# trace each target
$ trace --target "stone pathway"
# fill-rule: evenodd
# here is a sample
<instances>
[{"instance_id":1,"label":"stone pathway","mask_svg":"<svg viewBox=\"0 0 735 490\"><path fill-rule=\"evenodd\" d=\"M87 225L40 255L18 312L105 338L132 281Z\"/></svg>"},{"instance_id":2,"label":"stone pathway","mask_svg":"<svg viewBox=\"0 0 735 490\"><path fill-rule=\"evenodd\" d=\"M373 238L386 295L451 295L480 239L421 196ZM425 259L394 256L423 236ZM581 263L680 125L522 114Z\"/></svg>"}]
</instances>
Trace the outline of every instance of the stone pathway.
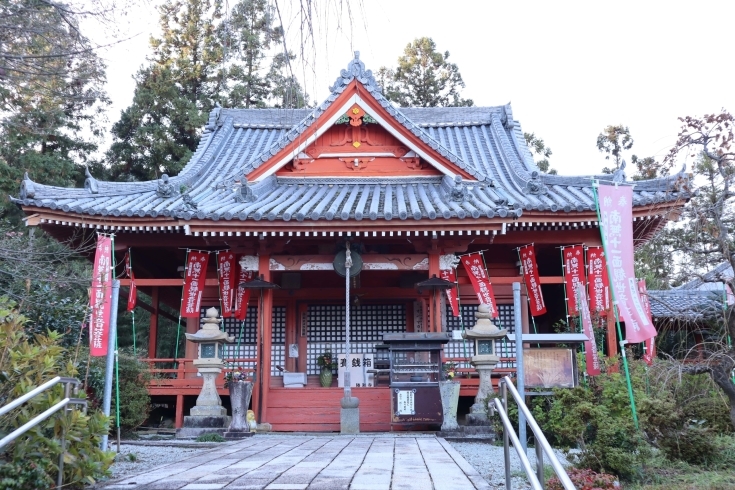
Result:
<instances>
[{"instance_id":1,"label":"stone pathway","mask_svg":"<svg viewBox=\"0 0 735 490\"><path fill-rule=\"evenodd\" d=\"M162 466L135 476L96 486L101 489L178 490L252 489L273 490L335 490L339 489L362 490L456 490L487 489L491 488L475 469L443 439L430 436L321 436L267 435L255 436L239 442L225 443L220 447L178 462Z\"/></svg>"}]
</instances>

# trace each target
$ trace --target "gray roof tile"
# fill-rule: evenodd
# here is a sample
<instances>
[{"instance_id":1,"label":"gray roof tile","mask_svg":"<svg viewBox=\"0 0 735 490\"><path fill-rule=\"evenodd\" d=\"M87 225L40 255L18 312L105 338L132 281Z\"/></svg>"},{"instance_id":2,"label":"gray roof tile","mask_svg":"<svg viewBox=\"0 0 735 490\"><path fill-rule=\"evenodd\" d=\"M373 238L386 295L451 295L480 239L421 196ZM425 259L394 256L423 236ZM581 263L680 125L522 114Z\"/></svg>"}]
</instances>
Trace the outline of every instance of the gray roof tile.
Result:
<instances>
[{"instance_id":1,"label":"gray roof tile","mask_svg":"<svg viewBox=\"0 0 735 490\"><path fill-rule=\"evenodd\" d=\"M16 203L91 215L136 216L170 216L187 219L197 216L211 219L278 220L419 219L489 217L519 217L522 209L558 212L584 211L594 208L590 185L594 177L610 180L612 176L565 176L541 174L538 181L542 191L532 194L528 185L538 171L509 105L496 107L396 108L384 98L371 73L356 57L337 80L329 97L316 109L216 109L212 111L197 149L180 174L168 180L175 194L167 199L158 196L159 181L139 182L105 182L87 179L96 190L48 186L25 179ZM309 128L353 79L359 80L376 100L403 125L420 139L479 180L459 184L471 188L465 202L452 201L449 194L455 184L436 177L342 179L338 178L270 177L258 183L248 183L243 176L262 164ZM634 183L634 203L641 204L672 202L687 199L691 193L681 172L673 176ZM247 185L255 198L252 202L238 200L243 185ZM183 187L197 209L185 204L180 193Z\"/></svg>"}]
</instances>

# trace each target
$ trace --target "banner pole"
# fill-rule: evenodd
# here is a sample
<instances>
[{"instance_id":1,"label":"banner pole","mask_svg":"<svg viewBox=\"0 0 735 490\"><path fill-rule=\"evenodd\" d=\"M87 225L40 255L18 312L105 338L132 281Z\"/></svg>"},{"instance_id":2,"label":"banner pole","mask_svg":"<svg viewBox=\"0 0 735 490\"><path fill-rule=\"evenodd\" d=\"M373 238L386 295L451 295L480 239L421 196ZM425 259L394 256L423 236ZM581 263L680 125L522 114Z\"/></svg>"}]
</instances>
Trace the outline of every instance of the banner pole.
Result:
<instances>
[{"instance_id":1,"label":"banner pole","mask_svg":"<svg viewBox=\"0 0 735 490\"><path fill-rule=\"evenodd\" d=\"M117 332L117 318L118 296L120 285L120 281L116 279L112 281L112 291L111 304L110 321L108 343L108 351L106 359L105 374L105 381L103 393L103 414L109 418L111 401L114 363ZM107 451L108 443L108 433L102 436L101 447L102 451Z\"/></svg>"},{"instance_id":2,"label":"banner pole","mask_svg":"<svg viewBox=\"0 0 735 490\"><path fill-rule=\"evenodd\" d=\"M521 293L521 284L515 281L512 285L514 308L515 341L516 345L516 388L522 400L525 400L525 384L523 358L523 347L522 317L521 310L522 306ZM518 410L519 430L519 438L525 455L528 451L527 445L528 443L526 433L526 420L522 410Z\"/></svg>"},{"instance_id":3,"label":"banner pole","mask_svg":"<svg viewBox=\"0 0 735 490\"><path fill-rule=\"evenodd\" d=\"M136 337L135 318L134 308L131 312L132 320L133 342L133 347L134 355L137 359ZM132 259L131 248L128 248L128 259L130 267L129 275L132 283ZM132 284L130 286L132 289Z\"/></svg>"},{"instance_id":4,"label":"banner pole","mask_svg":"<svg viewBox=\"0 0 735 490\"><path fill-rule=\"evenodd\" d=\"M184 290L185 289L186 277L188 266L188 256L190 251L191 250L187 249L185 260L184 279L183 277L181 298L179 312L177 328L176 342L175 346L174 365L174 369L178 369L178 353L180 336L181 322L181 308L183 304Z\"/></svg>"},{"instance_id":5,"label":"banner pole","mask_svg":"<svg viewBox=\"0 0 735 490\"><path fill-rule=\"evenodd\" d=\"M461 308L461 304L459 283L459 279L458 268L455 268L455 285L457 296L457 307L459 314L461 332L464 333L465 329L463 321L463 316ZM467 355L467 351L466 340L463 335L462 344L463 342L463 352L465 360L464 365L466 369L469 365L469 359Z\"/></svg>"},{"instance_id":6,"label":"banner pole","mask_svg":"<svg viewBox=\"0 0 735 490\"><path fill-rule=\"evenodd\" d=\"M560 250L562 262L562 272L564 280L565 309L568 328L572 331L577 331L578 328L572 329L571 317L569 313L569 305L568 307L569 297L567 291L567 278L566 280L567 265L563 250L568 247L560 246ZM586 356L582 362L584 367L583 380L586 387L587 384L587 369ZM580 308L579 305L580 299L577 295L575 290L575 298L577 305L578 312ZM586 351L585 344L581 342L581 353L585 355ZM584 329L580 321L579 330L584 334ZM582 259L584 263L584 255ZM587 280L585 276L585 281Z\"/></svg>"},{"instance_id":7,"label":"banner pole","mask_svg":"<svg viewBox=\"0 0 735 490\"><path fill-rule=\"evenodd\" d=\"M618 310L614 285L614 281L610 281L610 288L613 305L613 311L615 316L616 326L623 363L633 419L636 430L639 429L638 419L633 390L625 348L625 341L623 340ZM613 277L610 268L610 262L608 258L606 239L602 229L601 213L599 204L597 188L598 183L593 181L592 189L598 220L600 230L601 240L606 259L606 266L609 278Z\"/></svg>"}]
</instances>

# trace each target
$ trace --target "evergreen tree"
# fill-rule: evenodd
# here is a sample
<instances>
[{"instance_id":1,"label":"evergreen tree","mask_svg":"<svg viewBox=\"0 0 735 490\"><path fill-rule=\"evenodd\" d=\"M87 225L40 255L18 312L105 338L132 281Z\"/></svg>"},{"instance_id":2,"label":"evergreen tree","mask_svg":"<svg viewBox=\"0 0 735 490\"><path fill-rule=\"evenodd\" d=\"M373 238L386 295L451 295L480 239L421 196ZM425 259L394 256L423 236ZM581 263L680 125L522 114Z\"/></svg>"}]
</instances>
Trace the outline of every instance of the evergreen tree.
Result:
<instances>
[{"instance_id":1,"label":"evergreen tree","mask_svg":"<svg viewBox=\"0 0 735 490\"><path fill-rule=\"evenodd\" d=\"M205 124L208 113L219 99L223 80L222 9L221 0L173 0L159 7L161 31L161 38L151 38L152 56L148 67L141 68L135 76L136 88L132 104L121 113L121 119L111 128L115 140L108 152L113 178L125 178L131 180L148 180L157 178L164 173L177 175L198 145L200 128Z\"/></svg>"},{"instance_id":2,"label":"evergreen tree","mask_svg":"<svg viewBox=\"0 0 735 490\"><path fill-rule=\"evenodd\" d=\"M274 56L267 78L269 85L269 102L273 107L280 108L303 108L308 106L309 102L309 98L296 78L290 73L289 62L295 59L295 56L289 52L288 59L284 53L279 53Z\"/></svg>"},{"instance_id":3,"label":"evergreen tree","mask_svg":"<svg viewBox=\"0 0 735 490\"><path fill-rule=\"evenodd\" d=\"M80 14L71 7L59 4L29 0L0 0L0 189L5 194L17 195L23 175L27 171L31 178L48 184L68 186L83 182L84 172L79 164L89 162L89 156L96 148L96 142L100 134L99 122L103 108L108 101L103 89L105 81L105 66L96 55L90 42L79 30ZM4 199L0 206L0 213L9 213L17 218L17 209Z\"/></svg>"},{"instance_id":4,"label":"evergreen tree","mask_svg":"<svg viewBox=\"0 0 735 490\"><path fill-rule=\"evenodd\" d=\"M271 90L271 82L264 73L264 62L267 50L281 39L282 33L281 29L273 26L272 7L268 6L266 0L242 0L233 9L230 23L226 28L226 47L233 51L232 55L238 62L231 67L228 74L228 79L236 81L229 91L228 105L232 107L265 107Z\"/></svg>"},{"instance_id":5,"label":"evergreen tree","mask_svg":"<svg viewBox=\"0 0 735 490\"><path fill-rule=\"evenodd\" d=\"M435 43L431 38L424 37L416 39L405 47L403 55L398 58L398 66L395 70L383 67L377 72L377 80L382 84L385 97L405 107L472 106L474 102L470 99L461 99L459 91L465 86L457 65L449 62L449 52L437 52Z\"/></svg>"},{"instance_id":6,"label":"evergreen tree","mask_svg":"<svg viewBox=\"0 0 735 490\"><path fill-rule=\"evenodd\" d=\"M124 111L112 130L115 139L108 153L114 178L125 178L131 180L152 180L164 173L171 175L179 173L198 145L201 129L215 103L220 102L225 106L250 108L265 107L272 101L276 107L303 107L307 100L298 82L291 76L284 75L288 61L283 53L275 55L269 69L264 65L269 50L277 48L283 37L282 27L273 25L272 9L265 0L240 0L233 8L230 16L224 18L221 0L172 0L160 8L162 33L161 38L151 39L152 54L149 66L140 69L135 78L137 83L133 103Z\"/></svg>"}]
</instances>

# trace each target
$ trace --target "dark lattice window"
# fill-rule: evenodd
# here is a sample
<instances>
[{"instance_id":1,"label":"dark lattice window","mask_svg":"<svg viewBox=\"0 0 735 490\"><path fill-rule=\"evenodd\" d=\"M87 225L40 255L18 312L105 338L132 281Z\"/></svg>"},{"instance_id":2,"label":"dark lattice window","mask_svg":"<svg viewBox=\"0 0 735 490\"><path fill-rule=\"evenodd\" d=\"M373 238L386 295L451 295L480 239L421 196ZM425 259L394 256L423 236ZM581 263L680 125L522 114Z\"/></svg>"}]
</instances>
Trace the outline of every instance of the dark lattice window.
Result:
<instances>
[{"instance_id":1,"label":"dark lattice window","mask_svg":"<svg viewBox=\"0 0 735 490\"><path fill-rule=\"evenodd\" d=\"M363 305L357 308L350 308L350 322L351 342L382 341L382 333L393 332L404 332L406 325L405 304L391 304L389 305ZM308 307L308 342L345 342L345 305L313 305Z\"/></svg>"},{"instance_id":2,"label":"dark lattice window","mask_svg":"<svg viewBox=\"0 0 735 490\"><path fill-rule=\"evenodd\" d=\"M242 323L233 317L224 318L224 328L226 333L235 338L235 343L239 343L243 345L251 344L252 345L256 344L256 339L258 320L257 315L258 309L254 306L248 306L247 313L245 319Z\"/></svg>"},{"instance_id":3,"label":"dark lattice window","mask_svg":"<svg viewBox=\"0 0 735 490\"><path fill-rule=\"evenodd\" d=\"M390 332L404 332L406 328L406 304L388 304L386 305L362 305L358 308L350 309L351 353L373 353L375 344L382 343L382 334ZM335 356L345 352L345 326L344 321L345 305L310 305L308 312L307 374L318 374L320 369L316 364L317 357L326 351L331 351Z\"/></svg>"}]
</instances>

